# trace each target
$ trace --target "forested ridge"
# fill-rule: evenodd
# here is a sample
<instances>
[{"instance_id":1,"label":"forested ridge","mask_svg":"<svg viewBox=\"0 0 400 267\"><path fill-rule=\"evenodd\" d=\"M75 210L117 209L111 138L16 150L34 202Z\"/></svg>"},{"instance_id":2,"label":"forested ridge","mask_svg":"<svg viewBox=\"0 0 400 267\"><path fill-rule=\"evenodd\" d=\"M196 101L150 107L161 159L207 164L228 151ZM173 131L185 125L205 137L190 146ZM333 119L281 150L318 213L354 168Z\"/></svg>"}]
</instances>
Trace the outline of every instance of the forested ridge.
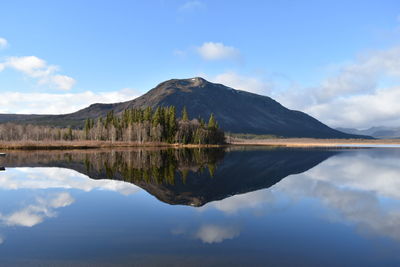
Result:
<instances>
[{"instance_id":1,"label":"forested ridge","mask_svg":"<svg viewBox=\"0 0 400 267\"><path fill-rule=\"evenodd\" d=\"M175 106L157 107L155 110L149 107L144 109L127 109L123 111L121 115L115 115L113 111L108 112L106 116L95 119L87 119L83 129L63 128L35 125L31 125L12 123L0 124L0 140L5 141L77 141L90 140L97 141L151 143L149 142L166 143L195 144L223 144L225 139L224 133L219 127L217 121L212 113L207 123L201 118L190 119L185 107L183 110L181 116L177 118Z\"/></svg>"}]
</instances>

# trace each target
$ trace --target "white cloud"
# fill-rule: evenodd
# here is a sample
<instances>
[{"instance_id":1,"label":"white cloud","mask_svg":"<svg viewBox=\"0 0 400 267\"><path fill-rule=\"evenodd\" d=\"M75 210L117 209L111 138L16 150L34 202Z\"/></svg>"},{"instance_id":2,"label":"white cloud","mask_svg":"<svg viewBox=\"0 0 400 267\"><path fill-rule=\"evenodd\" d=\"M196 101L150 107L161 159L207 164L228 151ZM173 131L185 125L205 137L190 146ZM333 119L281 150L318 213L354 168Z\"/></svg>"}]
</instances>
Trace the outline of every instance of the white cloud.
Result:
<instances>
[{"instance_id":1,"label":"white cloud","mask_svg":"<svg viewBox=\"0 0 400 267\"><path fill-rule=\"evenodd\" d=\"M240 230L236 227L231 226L227 225L219 225L207 224L202 226L201 226L197 232L196 232L195 236L203 242L206 243L210 244L215 243L220 243L228 239L232 239L239 236L240 232Z\"/></svg>"},{"instance_id":2,"label":"white cloud","mask_svg":"<svg viewBox=\"0 0 400 267\"><path fill-rule=\"evenodd\" d=\"M139 96L139 94L133 89L126 88L118 91L106 92L92 92L90 91L78 93L65 93L61 94L45 93L30 93L8 92L2 92L2 96L0 99L0 113L36 114L61 114L73 112L86 107L94 103L113 103L131 100Z\"/></svg>"},{"instance_id":3,"label":"white cloud","mask_svg":"<svg viewBox=\"0 0 400 267\"><path fill-rule=\"evenodd\" d=\"M331 126L338 127L347 127L366 128L379 125L390 126L396 126L400 125L399 110L400 92L400 87L396 86L389 86L383 87L381 84L391 80L398 82L400 78L400 47L394 47L389 49L367 53L360 56L351 63L346 63L339 67L337 73L322 81L319 86L311 88L303 88L303 90L289 90L277 96L278 100L290 108L299 109L306 112Z\"/></svg>"},{"instance_id":4,"label":"white cloud","mask_svg":"<svg viewBox=\"0 0 400 267\"><path fill-rule=\"evenodd\" d=\"M192 11L200 9L204 7L204 5L201 1L195 0L191 0L193 1L188 1L184 3L184 4L180 6L178 10L181 11Z\"/></svg>"},{"instance_id":5,"label":"white cloud","mask_svg":"<svg viewBox=\"0 0 400 267\"><path fill-rule=\"evenodd\" d=\"M62 75L55 75L51 77L51 81L49 82L53 83L59 88L63 90L68 90L73 87L76 82L74 79L68 76Z\"/></svg>"},{"instance_id":6,"label":"white cloud","mask_svg":"<svg viewBox=\"0 0 400 267\"><path fill-rule=\"evenodd\" d=\"M218 42L206 42L201 45L201 46L196 48L197 51L203 59L208 60L215 60L234 59L238 59L240 58L240 54L239 50L234 47L230 46L227 46L222 43Z\"/></svg>"},{"instance_id":7,"label":"white cloud","mask_svg":"<svg viewBox=\"0 0 400 267\"><path fill-rule=\"evenodd\" d=\"M225 72L212 77L207 77L211 81L216 83L220 83L235 89L248 91L254 93L265 95L269 93L273 85L259 78L255 77L240 75L234 72Z\"/></svg>"},{"instance_id":8,"label":"white cloud","mask_svg":"<svg viewBox=\"0 0 400 267\"><path fill-rule=\"evenodd\" d=\"M64 192L56 194L53 198L46 199L42 198L37 198L35 204L28 205L28 206L10 214L6 215L0 214L0 221L4 224L8 226L17 226L32 227L42 222L47 218L56 216L55 209L71 205L74 201L73 197L69 193Z\"/></svg>"},{"instance_id":9,"label":"white cloud","mask_svg":"<svg viewBox=\"0 0 400 267\"><path fill-rule=\"evenodd\" d=\"M378 89L371 93L346 97L341 97L333 99L331 101L319 104L315 104L305 108L304 111L320 119L329 125L334 126L344 126L360 128L365 128L373 126L378 126L382 125L387 126L400 126L400 87L390 87L392 88Z\"/></svg>"},{"instance_id":10,"label":"white cloud","mask_svg":"<svg viewBox=\"0 0 400 267\"><path fill-rule=\"evenodd\" d=\"M5 68L9 68L21 72L29 77L37 79L39 84L46 85L59 89L64 90L68 90L72 88L76 81L72 78L68 76L57 74L59 67L54 65L48 65L46 61L35 56L23 56L21 57L11 57L7 58L4 62L0 63L0 71L4 70Z\"/></svg>"},{"instance_id":11,"label":"white cloud","mask_svg":"<svg viewBox=\"0 0 400 267\"><path fill-rule=\"evenodd\" d=\"M341 67L338 74L323 81L316 92L317 102L329 101L333 97L340 96L342 97L348 94L361 93L367 93L376 90L379 81L383 76L387 76L400 78L400 47L395 47L390 49L379 51L377 51L362 55L354 62Z\"/></svg>"},{"instance_id":12,"label":"white cloud","mask_svg":"<svg viewBox=\"0 0 400 267\"><path fill-rule=\"evenodd\" d=\"M8 46L8 42L5 38L1 38L0 36L0 49L6 48Z\"/></svg>"},{"instance_id":13,"label":"white cloud","mask_svg":"<svg viewBox=\"0 0 400 267\"><path fill-rule=\"evenodd\" d=\"M7 66L19 71L23 72L23 73L35 78L48 75L57 70L57 67L53 66L48 66L46 62L43 60L37 57L33 56L26 56L24 57L9 57L4 64Z\"/></svg>"}]
</instances>

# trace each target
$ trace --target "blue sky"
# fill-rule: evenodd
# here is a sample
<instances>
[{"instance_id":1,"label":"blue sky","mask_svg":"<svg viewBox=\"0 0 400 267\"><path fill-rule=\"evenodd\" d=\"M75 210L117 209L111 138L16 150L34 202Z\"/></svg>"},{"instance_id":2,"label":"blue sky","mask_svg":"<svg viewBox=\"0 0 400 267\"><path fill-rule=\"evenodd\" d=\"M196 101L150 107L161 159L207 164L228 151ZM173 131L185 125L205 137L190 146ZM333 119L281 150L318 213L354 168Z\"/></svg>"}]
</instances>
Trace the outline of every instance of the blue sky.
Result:
<instances>
[{"instance_id":1,"label":"blue sky","mask_svg":"<svg viewBox=\"0 0 400 267\"><path fill-rule=\"evenodd\" d=\"M396 108L394 100L400 93L397 86L400 75L400 64L395 62L400 58L400 1L207 1L203 0L161 1L13 1L0 2L0 91L5 97L0 98L0 112L27 113L61 113L73 111L93 102L109 102L129 100L145 92L164 80L199 76L240 89L271 96L289 107L307 112L332 126L339 126L363 128L379 124L400 126L400 108ZM395 111L382 110L383 106L390 107ZM380 102L383 97L388 102Z\"/></svg>"}]
</instances>

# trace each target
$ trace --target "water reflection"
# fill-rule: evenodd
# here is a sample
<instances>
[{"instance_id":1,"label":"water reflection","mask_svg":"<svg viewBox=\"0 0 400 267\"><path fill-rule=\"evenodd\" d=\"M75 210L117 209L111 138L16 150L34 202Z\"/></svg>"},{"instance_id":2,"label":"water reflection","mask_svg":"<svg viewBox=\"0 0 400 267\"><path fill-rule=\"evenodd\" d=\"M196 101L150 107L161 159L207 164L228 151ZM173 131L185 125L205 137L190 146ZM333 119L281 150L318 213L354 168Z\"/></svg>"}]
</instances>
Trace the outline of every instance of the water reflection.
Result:
<instances>
[{"instance_id":1,"label":"water reflection","mask_svg":"<svg viewBox=\"0 0 400 267\"><path fill-rule=\"evenodd\" d=\"M100 254L111 263L129 264L137 261L143 264L185 263L189 265L346 265L397 265L400 261L400 164L400 149L370 149L348 150L235 148L231 149L155 149L50 152L10 152L3 162L7 171L0 173L0 244L0 258L10 255L12 263L18 258L34 258L38 255L20 240L27 239L39 244L45 260L49 257L48 250L53 248L51 258L74 258L84 250L96 256ZM58 233L54 236L48 235L49 243L40 237L48 232ZM99 262L88 262L93 266Z\"/></svg>"},{"instance_id":2,"label":"water reflection","mask_svg":"<svg viewBox=\"0 0 400 267\"><path fill-rule=\"evenodd\" d=\"M74 170L63 168L34 167L34 168L22 167L12 168L3 173L0 179L0 189L18 190L21 189L53 189L57 188L82 190L88 192L96 189L114 191L127 195L137 192L137 191L141 189L133 184L117 180L104 179L100 180L89 179L87 176Z\"/></svg>"},{"instance_id":3,"label":"water reflection","mask_svg":"<svg viewBox=\"0 0 400 267\"><path fill-rule=\"evenodd\" d=\"M4 211L4 202L1 206L0 213L0 226L15 227L32 227L42 223L46 220L56 218L60 209L70 206L75 202L75 198L71 195L70 190L81 190L87 192L95 190L102 190L118 192L123 195L130 195L139 191L140 188L132 184L126 182L114 180L93 180L84 175L73 170L61 168L50 168L40 167L32 168L23 167L19 168L10 168L0 176L0 189L3 195L6 191L16 192L8 201L7 206L12 206L6 211ZM4 235L0 234L1 245L5 239ZM25 192L22 194L16 193L20 191Z\"/></svg>"},{"instance_id":4,"label":"water reflection","mask_svg":"<svg viewBox=\"0 0 400 267\"><path fill-rule=\"evenodd\" d=\"M0 214L0 222L7 226L16 226L31 227L36 225L42 222L45 218L56 217L56 211L54 210L71 205L75 200L70 194L66 192L59 193L54 194L45 198L37 197L32 204L27 205L27 206L20 209L9 214Z\"/></svg>"},{"instance_id":5,"label":"water reflection","mask_svg":"<svg viewBox=\"0 0 400 267\"><path fill-rule=\"evenodd\" d=\"M285 180L277 186L276 190L292 198L294 201L308 197L314 198L327 207L325 216L329 221L355 225L360 232L368 235L372 234L389 237L400 241L400 167L399 163L400 155L399 150L367 150L362 152L349 152L333 158L308 172Z\"/></svg>"},{"instance_id":6,"label":"water reflection","mask_svg":"<svg viewBox=\"0 0 400 267\"><path fill-rule=\"evenodd\" d=\"M198 206L202 206L210 201L220 200L233 195L246 193L272 186L288 175L304 172L339 152L324 150L298 150L266 149L245 151L239 150L233 150L226 154L224 149L180 149L146 150L139 150L87 151L83 153L79 151L63 153L59 152L50 153L46 152L16 152L9 154L4 163L8 167L59 167L71 169L88 176L93 179L109 179L125 181L138 186L165 203ZM87 186L87 182L80 184L75 184L75 188ZM3 181L6 187L9 181ZM55 177L51 172L48 176ZM53 184L47 181L43 184Z\"/></svg>"}]
</instances>

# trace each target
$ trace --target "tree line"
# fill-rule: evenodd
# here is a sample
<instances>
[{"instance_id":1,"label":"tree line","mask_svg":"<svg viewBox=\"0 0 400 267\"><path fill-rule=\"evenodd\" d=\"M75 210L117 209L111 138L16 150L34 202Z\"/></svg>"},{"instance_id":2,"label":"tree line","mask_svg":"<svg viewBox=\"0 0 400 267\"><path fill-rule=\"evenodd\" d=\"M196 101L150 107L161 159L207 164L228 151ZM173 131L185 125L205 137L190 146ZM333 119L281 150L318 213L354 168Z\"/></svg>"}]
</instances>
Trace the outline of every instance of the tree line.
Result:
<instances>
[{"instance_id":1,"label":"tree line","mask_svg":"<svg viewBox=\"0 0 400 267\"><path fill-rule=\"evenodd\" d=\"M117 142L118 141L127 142L148 143L152 142L163 143L198 144L222 144L225 140L224 132L220 129L216 120L212 113L207 123L202 118L190 119L186 109L184 107L180 118L176 117L176 109L173 105L168 107L157 107L155 110L150 107L142 109L127 109L117 116L113 111L108 112L106 116L95 119L86 119L83 129L61 128L45 126L17 124L13 123L0 124L0 140L7 141L78 141L89 140Z\"/></svg>"}]
</instances>

